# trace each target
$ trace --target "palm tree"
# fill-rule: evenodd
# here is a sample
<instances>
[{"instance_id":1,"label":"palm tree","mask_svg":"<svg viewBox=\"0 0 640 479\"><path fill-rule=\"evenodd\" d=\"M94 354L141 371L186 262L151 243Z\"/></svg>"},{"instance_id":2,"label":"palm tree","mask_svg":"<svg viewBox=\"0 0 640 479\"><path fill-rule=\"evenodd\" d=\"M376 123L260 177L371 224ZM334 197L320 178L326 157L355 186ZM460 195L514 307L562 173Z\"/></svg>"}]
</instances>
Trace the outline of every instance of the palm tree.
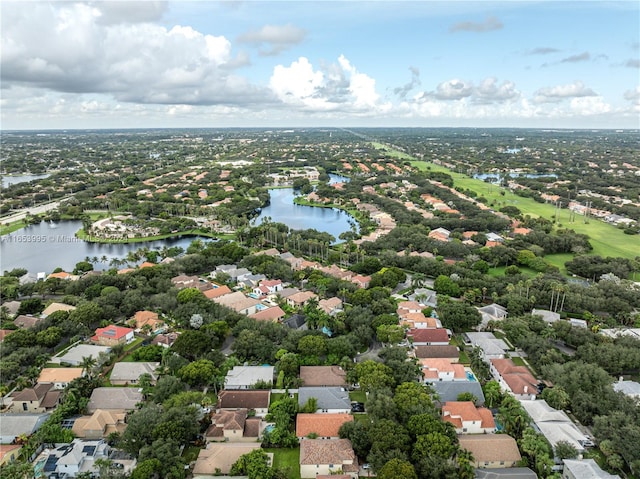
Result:
<instances>
[{"instance_id":1,"label":"palm tree","mask_svg":"<svg viewBox=\"0 0 640 479\"><path fill-rule=\"evenodd\" d=\"M80 364L83 370L83 372L85 372L89 378L93 378L93 369L96 365L97 364L97 360L92 356L84 356L81 361Z\"/></svg>"}]
</instances>

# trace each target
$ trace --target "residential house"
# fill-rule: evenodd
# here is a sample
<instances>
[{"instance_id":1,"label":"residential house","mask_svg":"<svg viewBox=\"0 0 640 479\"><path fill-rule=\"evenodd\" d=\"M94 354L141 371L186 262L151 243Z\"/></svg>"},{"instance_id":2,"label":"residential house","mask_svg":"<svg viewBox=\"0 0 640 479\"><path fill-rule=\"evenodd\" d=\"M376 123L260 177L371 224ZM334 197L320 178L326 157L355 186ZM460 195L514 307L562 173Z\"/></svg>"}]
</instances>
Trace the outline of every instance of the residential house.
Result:
<instances>
[{"instance_id":1,"label":"residential house","mask_svg":"<svg viewBox=\"0 0 640 479\"><path fill-rule=\"evenodd\" d=\"M16 326L23 329L29 329L33 328L36 324L42 320L42 318L32 316L28 315L19 315L12 321Z\"/></svg>"},{"instance_id":2,"label":"residential house","mask_svg":"<svg viewBox=\"0 0 640 479\"><path fill-rule=\"evenodd\" d=\"M479 347L481 350L481 357L485 362L489 362L492 359L503 359L510 349L504 340L496 338L492 332L467 332L462 335L466 343L475 347Z\"/></svg>"},{"instance_id":3,"label":"residential house","mask_svg":"<svg viewBox=\"0 0 640 479\"><path fill-rule=\"evenodd\" d=\"M634 381L628 380L625 381L621 376L618 381L613 383L613 389L617 392L622 393L629 397L636 399L640 399L640 383Z\"/></svg>"},{"instance_id":4,"label":"residential house","mask_svg":"<svg viewBox=\"0 0 640 479\"><path fill-rule=\"evenodd\" d=\"M538 393L538 382L525 366L516 366L511 359L492 359L490 362L490 370L495 379L499 382L502 388L515 396L518 400L534 400Z\"/></svg>"},{"instance_id":5,"label":"residential house","mask_svg":"<svg viewBox=\"0 0 640 479\"><path fill-rule=\"evenodd\" d=\"M409 354L419 359L436 358L441 358L448 359L453 363L457 363L459 360L459 351L458 346L448 345L446 346L417 346L412 349Z\"/></svg>"},{"instance_id":6,"label":"residential house","mask_svg":"<svg viewBox=\"0 0 640 479\"><path fill-rule=\"evenodd\" d=\"M311 435L315 435L314 439L324 439L339 438L338 432L343 423L355 421L353 415L349 414L320 414L298 413L296 419L296 436L300 439L306 438Z\"/></svg>"},{"instance_id":7,"label":"residential house","mask_svg":"<svg viewBox=\"0 0 640 479\"><path fill-rule=\"evenodd\" d=\"M259 286L259 284L267 279L264 274L253 274L249 272L249 273L241 275L237 278L237 285L242 288L248 288L253 290Z\"/></svg>"},{"instance_id":8,"label":"residential house","mask_svg":"<svg viewBox=\"0 0 640 479\"><path fill-rule=\"evenodd\" d=\"M302 381L302 384L307 387L342 387L346 386L346 372L339 366L333 365L335 366L300 366L300 371L299 376Z\"/></svg>"},{"instance_id":9,"label":"residential house","mask_svg":"<svg viewBox=\"0 0 640 479\"><path fill-rule=\"evenodd\" d=\"M274 376L274 366L236 366L227 373L224 383L224 390L239 389L254 389L256 384L260 383L265 384L273 384Z\"/></svg>"},{"instance_id":10,"label":"residential house","mask_svg":"<svg viewBox=\"0 0 640 479\"><path fill-rule=\"evenodd\" d=\"M249 315L249 317L262 321L268 321L279 322L283 320L286 315L285 311L278 306L273 306L256 312L256 313Z\"/></svg>"},{"instance_id":11,"label":"residential house","mask_svg":"<svg viewBox=\"0 0 640 479\"><path fill-rule=\"evenodd\" d=\"M253 298L248 297L238 291L218 297L213 299L213 301L220 305L225 306L235 311L240 314L250 315L256 313L258 310L258 305L261 305L261 302Z\"/></svg>"},{"instance_id":12,"label":"residential house","mask_svg":"<svg viewBox=\"0 0 640 479\"><path fill-rule=\"evenodd\" d=\"M400 320L399 325L411 330L416 329L431 329L442 328L441 324L438 319L432 317L428 317L421 313L408 313L403 315Z\"/></svg>"},{"instance_id":13,"label":"residential house","mask_svg":"<svg viewBox=\"0 0 640 479\"><path fill-rule=\"evenodd\" d=\"M261 296L266 296L277 293L283 290L283 285L282 281L278 279L279 280L262 280L259 284L253 291L256 295Z\"/></svg>"},{"instance_id":14,"label":"residential house","mask_svg":"<svg viewBox=\"0 0 640 479\"><path fill-rule=\"evenodd\" d=\"M107 410L121 410L132 411L137 408L139 404L143 402L143 395L137 388L117 387L98 387L93 390L86 408L87 412L91 414L100 409Z\"/></svg>"},{"instance_id":15,"label":"residential house","mask_svg":"<svg viewBox=\"0 0 640 479\"><path fill-rule=\"evenodd\" d=\"M508 313L506 308L500 305L494 303L483 307L477 308L481 315L482 319L480 323L477 328L479 330L484 329L490 321L499 321L507 317Z\"/></svg>"},{"instance_id":16,"label":"residential house","mask_svg":"<svg viewBox=\"0 0 640 479\"><path fill-rule=\"evenodd\" d=\"M440 406L450 401L456 401L460 394L469 393L473 395L476 399L476 404L480 406L484 404L485 400L481 385L478 381L439 381L431 384L431 388L434 390L436 399L435 400Z\"/></svg>"},{"instance_id":17,"label":"residential house","mask_svg":"<svg viewBox=\"0 0 640 479\"><path fill-rule=\"evenodd\" d=\"M216 286L214 283L214 287L203 292L203 293L208 299L212 300L219 297L232 293L232 290L228 286L224 285Z\"/></svg>"},{"instance_id":18,"label":"residential house","mask_svg":"<svg viewBox=\"0 0 640 479\"><path fill-rule=\"evenodd\" d=\"M95 335L91 338L91 342L98 345L112 347L118 345L126 345L134 340L134 329L114 325L110 325L104 328L100 328L96 329Z\"/></svg>"},{"instance_id":19,"label":"residential house","mask_svg":"<svg viewBox=\"0 0 640 479\"><path fill-rule=\"evenodd\" d=\"M341 299L336 297L331 297L333 298L321 299L318 303L318 308L322 310L327 314L334 317L338 313L343 311L343 303Z\"/></svg>"},{"instance_id":20,"label":"residential house","mask_svg":"<svg viewBox=\"0 0 640 479\"><path fill-rule=\"evenodd\" d=\"M217 408L219 411L226 410L246 409L255 411L256 417L264 417L268 412L271 390L230 390L226 389L219 392Z\"/></svg>"},{"instance_id":21,"label":"residential house","mask_svg":"<svg viewBox=\"0 0 640 479\"><path fill-rule=\"evenodd\" d=\"M42 319L47 317L55 312L62 311L70 312L76 309L76 307L71 305L66 304L57 302L53 302L45 308L41 314Z\"/></svg>"},{"instance_id":22,"label":"residential house","mask_svg":"<svg viewBox=\"0 0 640 479\"><path fill-rule=\"evenodd\" d=\"M328 475L340 471L355 479L358 477L359 466L357 457L354 452L351 443L348 439L304 439L300 445L300 475L303 479L315 477L322 474Z\"/></svg>"},{"instance_id":23,"label":"residential house","mask_svg":"<svg viewBox=\"0 0 640 479\"><path fill-rule=\"evenodd\" d=\"M561 319L560 314L556 312L544 309L532 309L531 314L535 316L540 316L546 323L551 324Z\"/></svg>"},{"instance_id":24,"label":"residential house","mask_svg":"<svg viewBox=\"0 0 640 479\"><path fill-rule=\"evenodd\" d=\"M352 276L350 280L350 281L358 286L358 288L364 289L368 288L371 280L371 276L359 275L360 274Z\"/></svg>"},{"instance_id":25,"label":"residential house","mask_svg":"<svg viewBox=\"0 0 640 479\"><path fill-rule=\"evenodd\" d=\"M580 460L572 459L563 459L564 466L562 474L562 479L609 479L620 478L620 476L611 474L601 469L597 463L592 459L584 459Z\"/></svg>"},{"instance_id":26,"label":"residential house","mask_svg":"<svg viewBox=\"0 0 640 479\"><path fill-rule=\"evenodd\" d=\"M151 384L155 384L158 376L156 372L159 366L160 362L118 362L113 367L110 377L111 384L115 386L119 386L136 385L143 374L148 374L151 379Z\"/></svg>"},{"instance_id":27,"label":"residential house","mask_svg":"<svg viewBox=\"0 0 640 479\"><path fill-rule=\"evenodd\" d=\"M95 464L96 459L108 459L110 448L104 440L91 440L75 439L70 443L63 443L54 448L49 450L43 470L47 478L52 476L74 478L81 473L88 473L98 475L98 468Z\"/></svg>"},{"instance_id":28,"label":"residential house","mask_svg":"<svg viewBox=\"0 0 640 479\"><path fill-rule=\"evenodd\" d=\"M209 442L205 449L201 449L193 469L192 475L195 479L206 478L221 474L229 474L232 466L240 457L262 447L259 442L246 443L238 442Z\"/></svg>"},{"instance_id":29,"label":"residential house","mask_svg":"<svg viewBox=\"0 0 640 479\"><path fill-rule=\"evenodd\" d=\"M46 279L56 279L72 281L76 281L80 279L80 275L77 275L69 273L64 271L59 271L61 272L53 273L49 274Z\"/></svg>"},{"instance_id":30,"label":"residential house","mask_svg":"<svg viewBox=\"0 0 640 479\"><path fill-rule=\"evenodd\" d=\"M202 290L203 285L208 285L208 282L199 278L198 276L191 276L182 274L172 278L171 281L174 286L178 289L194 288ZM205 288L210 290L210 287Z\"/></svg>"},{"instance_id":31,"label":"residential house","mask_svg":"<svg viewBox=\"0 0 640 479\"><path fill-rule=\"evenodd\" d=\"M38 384L53 384L54 389L63 390L68 386L71 381L80 377L84 376L84 370L81 368L72 368L46 368L42 369L37 381Z\"/></svg>"},{"instance_id":32,"label":"residential house","mask_svg":"<svg viewBox=\"0 0 640 479\"><path fill-rule=\"evenodd\" d=\"M458 435L460 448L468 450L472 455L474 459L474 466L477 468L495 468L514 467L522 459L515 439L508 435L504 434L488 434L484 435Z\"/></svg>"},{"instance_id":33,"label":"residential house","mask_svg":"<svg viewBox=\"0 0 640 479\"><path fill-rule=\"evenodd\" d=\"M445 403L442 407L442 417L443 421L453 424L456 429L456 434L484 434L496 432L496 425L490 410L483 407L478 408L472 401L452 401Z\"/></svg>"},{"instance_id":34,"label":"residential house","mask_svg":"<svg viewBox=\"0 0 640 479\"><path fill-rule=\"evenodd\" d=\"M22 445L18 444L0 444L0 467L4 465L8 464L18 459L19 455Z\"/></svg>"},{"instance_id":35,"label":"residential house","mask_svg":"<svg viewBox=\"0 0 640 479\"><path fill-rule=\"evenodd\" d=\"M348 392L345 388L337 387L300 387L298 391L298 404L302 409L310 398L316 398L316 413L347 413L351 412L351 403Z\"/></svg>"},{"instance_id":36,"label":"residential house","mask_svg":"<svg viewBox=\"0 0 640 479\"><path fill-rule=\"evenodd\" d=\"M126 418L127 412L124 410L112 409L114 410L106 410L98 409L91 415L83 416L76 419L72 427L72 431L76 437L86 439L96 439L108 438L109 434L116 433L122 434L126 428Z\"/></svg>"},{"instance_id":37,"label":"residential house","mask_svg":"<svg viewBox=\"0 0 640 479\"><path fill-rule=\"evenodd\" d=\"M248 409L229 410L222 410L211 415L211 425L206 431L204 436L208 442L257 442L262 433L265 424L260 418L256 417L252 418L248 416Z\"/></svg>"},{"instance_id":38,"label":"residential house","mask_svg":"<svg viewBox=\"0 0 640 479\"><path fill-rule=\"evenodd\" d=\"M582 432L578 428L564 411L557 410L548 405L545 400L524 400L519 402L530 417L534 424L536 429L541 433L554 448L561 441L565 441L573 446L580 456L584 453L586 447L593 446L592 441Z\"/></svg>"},{"instance_id":39,"label":"residential house","mask_svg":"<svg viewBox=\"0 0 640 479\"><path fill-rule=\"evenodd\" d=\"M53 357L51 361L60 364L68 364L72 366L77 366L82 364L83 358L90 357L94 359L98 359L101 353L108 354L112 349L108 346L104 346L84 344L80 344L69 349L61 356Z\"/></svg>"},{"instance_id":40,"label":"residential house","mask_svg":"<svg viewBox=\"0 0 640 479\"><path fill-rule=\"evenodd\" d=\"M538 479L538 475L534 471L529 468L523 467L515 467L511 468L503 468L481 469L475 469L475 479Z\"/></svg>"},{"instance_id":41,"label":"residential house","mask_svg":"<svg viewBox=\"0 0 640 479\"><path fill-rule=\"evenodd\" d=\"M18 392L12 394L12 398L11 411L17 412L40 413L49 412L55 409L61 401L61 391L55 388L53 384L48 383L38 384L32 388L25 388Z\"/></svg>"},{"instance_id":42,"label":"residential house","mask_svg":"<svg viewBox=\"0 0 640 479\"><path fill-rule=\"evenodd\" d=\"M422 375L426 384L442 381L468 381L467 372L462 364L456 363L452 363L449 359L437 358L424 358L417 361L421 368Z\"/></svg>"},{"instance_id":43,"label":"residential house","mask_svg":"<svg viewBox=\"0 0 640 479\"><path fill-rule=\"evenodd\" d=\"M449 230L440 227L433 230L429 232L428 237L437 241L443 242L447 242L450 240L450 236L451 232Z\"/></svg>"},{"instance_id":44,"label":"residential house","mask_svg":"<svg viewBox=\"0 0 640 479\"><path fill-rule=\"evenodd\" d=\"M37 414L13 412L0 414L0 444L11 444L19 438L23 436L29 436L37 431L45 422L49 418L50 413Z\"/></svg>"},{"instance_id":45,"label":"residential house","mask_svg":"<svg viewBox=\"0 0 640 479\"><path fill-rule=\"evenodd\" d=\"M421 313L424 308L421 304L416 301L413 300L409 301L399 301L396 311L399 317L403 317L408 314L415 313Z\"/></svg>"},{"instance_id":46,"label":"residential house","mask_svg":"<svg viewBox=\"0 0 640 479\"><path fill-rule=\"evenodd\" d=\"M285 298L288 305L292 308L302 308L309 300L314 299L318 299L318 296L314 293L310 291L302 291L293 294Z\"/></svg>"},{"instance_id":47,"label":"residential house","mask_svg":"<svg viewBox=\"0 0 640 479\"><path fill-rule=\"evenodd\" d=\"M7 313L12 316L17 314L18 309L19 310L21 303L20 301L6 301L1 304L2 308L6 308Z\"/></svg>"},{"instance_id":48,"label":"residential house","mask_svg":"<svg viewBox=\"0 0 640 479\"><path fill-rule=\"evenodd\" d=\"M163 330L167 326L163 320L160 320L158 313L150 311L145 310L136 312L132 320L130 325L135 328L136 331L148 330L151 333L157 333Z\"/></svg>"},{"instance_id":49,"label":"residential house","mask_svg":"<svg viewBox=\"0 0 640 479\"><path fill-rule=\"evenodd\" d=\"M409 300L416 301L421 305L425 307L437 308L437 294L435 291L425 288L418 288L414 290L414 293L408 296Z\"/></svg>"},{"instance_id":50,"label":"residential house","mask_svg":"<svg viewBox=\"0 0 640 479\"><path fill-rule=\"evenodd\" d=\"M159 345L165 348L170 348L178 337L180 335L177 333L168 333L164 334L162 333L155 336L154 337L151 342L152 345Z\"/></svg>"},{"instance_id":51,"label":"residential house","mask_svg":"<svg viewBox=\"0 0 640 479\"><path fill-rule=\"evenodd\" d=\"M428 329L430 328L422 328L420 329L412 329L407 332L407 338L412 342L413 346L448 346L450 338L447 330L442 328Z\"/></svg>"}]
</instances>

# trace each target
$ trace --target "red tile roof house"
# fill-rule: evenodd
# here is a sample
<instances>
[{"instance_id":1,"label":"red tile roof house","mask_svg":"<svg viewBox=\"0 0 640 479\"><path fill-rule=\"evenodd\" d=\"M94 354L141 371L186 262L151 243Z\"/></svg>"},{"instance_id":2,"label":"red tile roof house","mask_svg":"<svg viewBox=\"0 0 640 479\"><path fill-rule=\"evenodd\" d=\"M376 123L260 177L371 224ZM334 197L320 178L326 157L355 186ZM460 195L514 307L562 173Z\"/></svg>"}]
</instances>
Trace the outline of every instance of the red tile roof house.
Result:
<instances>
[{"instance_id":1,"label":"red tile roof house","mask_svg":"<svg viewBox=\"0 0 640 479\"><path fill-rule=\"evenodd\" d=\"M95 334L91 339L92 343L104 346L114 346L120 344L127 344L134 340L134 329L122 327L119 326L111 325L104 328L97 328Z\"/></svg>"},{"instance_id":2,"label":"red tile roof house","mask_svg":"<svg viewBox=\"0 0 640 479\"><path fill-rule=\"evenodd\" d=\"M359 469L358 460L353 450L351 443L348 439L304 439L300 445L300 476L303 478L314 478L318 475L328 475L334 472L340 471L344 474L348 475L354 479L358 479L358 473Z\"/></svg>"},{"instance_id":3,"label":"red tile roof house","mask_svg":"<svg viewBox=\"0 0 640 479\"><path fill-rule=\"evenodd\" d=\"M368 287L370 283L371 279L371 276L356 275L352 277L350 281L358 286L358 287L363 289Z\"/></svg>"},{"instance_id":4,"label":"red tile roof house","mask_svg":"<svg viewBox=\"0 0 640 479\"><path fill-rule=\"evenodd\" d=\"M269 321L278 322L282 320L286 315L285 311L278 306L274 306L257 312L253 314L249 315L249 317L262 321Z\"/></svg>"},{"instance_id":5,"label":"red tile roof house","mask_svg":"<svg viewBox=\"0 0 640 479\"><path fill-rule=\"evenodd\" d=\"M354 421L354 417L349 414L320 414L298 413L296 419L296 435L300 441L311 435L315 435L315 438L329 439L334 438L339 438L339 429L344 423Z\"/></svg>"},{"instance_id":6,"label":"red tile roof house","mask_svg":"<svg viewBox=\"0 0 640 479\"><path fill-rule=\"evenodd\" d=\"M453 363L458 363L460 352L457 346L448 345L446 346L416 346L412 351L413 355L417 358L421 359L426 358L444 358L448 359Z\"/></svg>"},{"instance_id":7,"label":"red tile roof house","mask_svg":"<svg viewBox=\"0 0 640 479\"><path fill-rule=\"evenodd\" d=\"M492 359L490 362L490 370L495 379L500 383L501 387L511 393L519 400L532 400L536 399L539 381L534 377L526 367L522 366L516 366L511 359Z\"/></svg>"},{"instance_id":8,"label":"red tile roof house","mask_svg":"<svg viewBox=\"0 0 640 479\"><path fill-rule=\"evenodd\" d=\"M412 341L414 346L445 346L449 344L449 335L446 329L440 328L434 329L412 329L407 332L407 338Z\"/></svg>"},{"instance_id":9,"label":"red tile roof house","mask_svg":"<svg viewBox=\"0 0 640 479\"><path fill-rule=\"evenodd\" d=\"M219 411L224 410L233 410L245 408L249 410L254 410L257 417L263 417L267 414L270 402L271 390L224 390L219 392L217 408Z\"/></svg>"},{"instance_id":10,"label":"red tile roof house","mask_svg":"<svg viewBox=\"0 0 640 479\"><path fill-rule=\"evenodd\" d=\"M432 383L438 381L468 381L467 376L463 364L453 363L448 359L442 358L429 358L427 359L419 359L418 361L421 367L425 383Z\"/></svg>"},{"instance_id":11,"label":"red tile roof house","mask_svg":"<svg viewBox=\"0 0 640 479\"><path fill-rule=\"evenodd\" d=\"M492 433L496 431L496 426L491 411L486 408L477 408L472 401L453 401L451 402L446 402L442 408L442 416L443 420L454 425L458 434L481 434Z\"/></svg>"},{"instance_id":12,"label":"red tile roof house","mask_svg":"<svg viewBox=\"0 0 640 479\"><path fill-rule=\"evenodd\" d=\"M224 410L212 415L211 419L212 423L205 433L205 437L208 442L256 442L260 436L266 424L259 418L249 418L247 409L240 409L236 410Z\"/></svg>"}]
</instances>

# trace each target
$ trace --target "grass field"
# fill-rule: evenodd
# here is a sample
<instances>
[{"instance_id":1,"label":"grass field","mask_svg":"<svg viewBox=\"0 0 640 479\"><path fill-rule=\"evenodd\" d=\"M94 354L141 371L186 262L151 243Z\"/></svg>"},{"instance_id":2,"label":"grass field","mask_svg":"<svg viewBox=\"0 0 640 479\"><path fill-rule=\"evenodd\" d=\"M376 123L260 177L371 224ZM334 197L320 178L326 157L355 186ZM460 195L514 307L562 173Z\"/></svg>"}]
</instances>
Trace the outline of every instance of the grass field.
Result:
<instances>
[{"instance_id":1,"label":"grass field","mask_svg":"<svg viewBox=\"0 0 640 479\"><path fill-rule=\"evenodd\" d=\"M366 402L366 393L363 391L350 391L349 394L350 400L353 401L364 403Z\"/></svg>"},{"instance_id":2,"label":"grass field","mask_svg":"<svg viewBox=\"0 0 640 479\"><path fill-rule=\"evenodd\" d=\"M640 238L636 235L627 235L621 230L602 221L590 217L586 224L584 217L577 215L573 222L569 222L569 210L560 210L558 217L558 227L571 229L578 233L588 235L593 249L592 254L604 257L620 257L630 259L635 258L640 250ZM445 172L453 178L455 186L473 191L487 199L490 204L496 209L506 206L516 206L524 215L552 219L556 212L553 204L539 203L530 198L525 198L518 196L506 189L450 170L441 166L421 161L413 160L412 165L423 171L429 170Z\"/></svg>"},{"instance_id":3,"label":"grass field","mask_svg":"<svg viewBox=\"0 0 640 479\"><path fill-rule=\"evenodd\" d=\"M292 449L276 448L265 448L265 452L274 454L273 466L277 468L282 468L287 470L287 477L290 479L300 479L300 463L299 465L300 452L299 448Z\"/></svg>"}]
</instances>

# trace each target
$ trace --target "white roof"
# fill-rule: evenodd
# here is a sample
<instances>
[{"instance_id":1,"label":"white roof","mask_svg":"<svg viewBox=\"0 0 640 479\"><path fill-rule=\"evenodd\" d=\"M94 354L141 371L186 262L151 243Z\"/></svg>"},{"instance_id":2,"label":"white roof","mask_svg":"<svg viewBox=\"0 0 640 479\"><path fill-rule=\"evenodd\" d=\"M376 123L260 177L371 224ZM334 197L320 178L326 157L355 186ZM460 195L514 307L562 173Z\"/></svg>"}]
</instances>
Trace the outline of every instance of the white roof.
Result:
<instances>
[{"instance_id":1,"label":"white roof","mask_svg":"<svg viewBox=\"0 0 640 479\"><path fill-rule=\"evenodd\" d=\"M122 381L137 381L142 374L149 373L154 381L157 377L155 372L159 365L159 362L117 362L113 368L110 377L111 380Z\"/></svg>"},{"instance_id":2,"label":"white roof","mask_svg":"<svg viewBox=\"0 0 640 479\"><path fill-rule=\"evenodd\" d=\"M68 363L73 365L77 365L81 363L83 357L92 357L96 360L101 352L110 352L111 348L106 346L81 344L68 350L67 353L59 357L53 358L53 362L64 363Z\"/></svg>"},{"instance_id":3,"label":"white roof","mask_svg":"<svg viewBox=\"0 0 640 479\"><path fill-rule=\"evenodd\" d=\"M506 344L504 340L496 338L492 332L468 332L465 333L473 345L481 348L486 356L491 356L502 355L507 351L511 348Z\"/></svg>"},{"instance_id":4,"label":"white roof","mask_svg":"<svg viewBox=\"0 0 640 479\"><path fill-rule=\"evenodd\" d=\"M253 385L260 381L268 382L272 383L274 374L274 366L236 366L228 372L225 381L225 388L231 389L241 387L248 387Z\"/></svg>"},{"instance_id":5,"label":"white roof","mask_svg":"<svg viewBox=\"0 0 640 479\"><path fill-rule=\"evenodd\" d=\"M640 383L633 381L618 381L613 384L613 389L617 392L621 392L629 396L636 396L640 397Z\"/></svg>"},{"instance_id":6,"label":"white roof","mask_svg":"<svg viewBox=\"0 0 640 479\"><path fill-rule=\"evenodd\" d=\"M582 479L605 479L618 478L621 476L610 474L602 470L593 459L574 460L564 459L564 467L572 473L574 477Z\"/></svg>"},{"instance_id":7,"label":"white roof","mask_svg":"<svg viewBox=\"0 0 640 479\"><path fill-rule=\"evenodd\" d=\"M563 411L557 410L548 405L545 400L523 400L519 402L533 420L536 426L554 448L559 441L565 441L572 445L579 452L584 451L583 442L590 440L585 434L580 431L567 415Z\"/></svg>"}]
</instances>

